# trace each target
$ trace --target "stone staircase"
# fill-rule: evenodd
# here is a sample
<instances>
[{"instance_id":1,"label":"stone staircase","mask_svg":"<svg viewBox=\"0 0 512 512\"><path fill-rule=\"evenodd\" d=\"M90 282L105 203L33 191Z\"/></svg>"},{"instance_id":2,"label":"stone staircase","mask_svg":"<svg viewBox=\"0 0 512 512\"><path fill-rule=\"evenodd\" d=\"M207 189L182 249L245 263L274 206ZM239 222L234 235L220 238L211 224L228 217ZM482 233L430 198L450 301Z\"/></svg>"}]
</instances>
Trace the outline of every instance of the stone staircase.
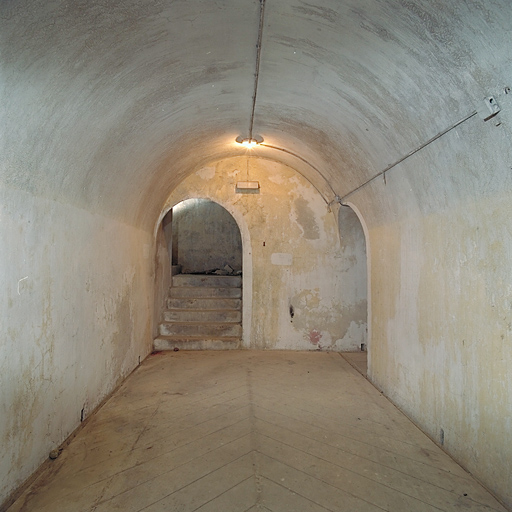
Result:
<instances>
[{"instance_id":1,"label":"stone staircase","mask_svg":"<svg viewBox=\"0 0 512 512\"><path fill-rule=\"evenodd\" d=\"M218 350L239 348L242 335L242 276L228 276L185 274L179 274L172 277L172 284L163 317L159 327L159 335L154 341L154 350L173 350L177 348L185 350L199 350L214 349Z\"/></svg>"}]
</instances>

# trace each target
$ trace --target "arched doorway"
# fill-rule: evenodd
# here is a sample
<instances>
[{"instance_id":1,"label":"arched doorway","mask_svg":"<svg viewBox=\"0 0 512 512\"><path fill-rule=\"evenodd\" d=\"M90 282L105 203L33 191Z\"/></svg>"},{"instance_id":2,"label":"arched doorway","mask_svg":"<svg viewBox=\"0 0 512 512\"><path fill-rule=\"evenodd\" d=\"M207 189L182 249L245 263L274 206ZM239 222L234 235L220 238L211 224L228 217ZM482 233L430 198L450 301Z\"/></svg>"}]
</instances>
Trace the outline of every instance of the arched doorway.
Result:
<instances>
[{"instance_id":1,"label":"arched doorway","mask_svg":"<svg viewBox=\"0 0 512 512\"><path fill-rule=\"evenodd\" d=\"M242 241L240 231L235 220L227 210L217 203L207 199L188 199L176 205L172 210L172 241L168 251L172 257L172 265L178 265L184 274L199 274L240 275L242 271Z\"/></svg>"},{"instance_id":2,"label":"arched doorway","mask_svg":"<svg viewBox=\"0 0 512 512\"><path fill-rule=\"evenodd\" d=\"M354 319L360 326L359 332L356 338L356 342L360 347L360 353L346 354L346 359L359 371L366 376L371 374L371 320L370 307L371 303L370 268L369 262L370 252L368 233L363 217L357 207L351 203L347 205L340 205L338 213L338 225L344 263L343 273L349 278L345 281L349 286L344 289L345 299L350 304L355 305L355 314Z\"/></svg>"},{"instance_id":3,"label":"arched doorway","mask_svg":"<svg viewBox=\"0 0 512 512\"><path fill-rule=\"evenodd\" d=\"M155 350L180 348L187 349L218 349L239 348L242 338L242 239L237 222L227 210L216 202L206 199L187 199L174 206L164 217L161 224L162 241L166 247L169 276L163 276L169 284L154 344Z\"/></svg>"},{"instance_id":4,"label":"arched doorway","mask_svg":"<svg viewBox=\"0 0 512 512\"><path fill-rule=\"evenodd\" d=\"M367 285L367 260L365 234L358 216L352 208L347 206L340 206L338 214L338 224L341 246L343 266L341 270L343 274L343 302L344 306L342 312L350 323L351 337L351 342L354 348L358 347L362 351L366 351L368 343L368 308Z\"/></svg>"}]
</instances>

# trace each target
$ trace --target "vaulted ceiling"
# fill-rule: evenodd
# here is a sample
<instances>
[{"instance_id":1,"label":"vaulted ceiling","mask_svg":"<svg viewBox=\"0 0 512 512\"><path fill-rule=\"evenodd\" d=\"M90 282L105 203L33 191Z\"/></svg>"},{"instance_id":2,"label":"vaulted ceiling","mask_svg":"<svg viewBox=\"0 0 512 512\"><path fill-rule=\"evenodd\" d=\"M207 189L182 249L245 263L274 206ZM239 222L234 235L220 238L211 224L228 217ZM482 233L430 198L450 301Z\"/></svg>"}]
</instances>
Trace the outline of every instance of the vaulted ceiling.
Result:
<instances>
[{"instance_id":1,"label":"vaulted ceiling","mask_svg":"<svg viewBox=\"0 0 512 512\"><path fill-rule=\"evenodd\" d=\"M510 47L510 0L218 0L123 0L39 1L3 1L0 6L2 156L1 172L7 185L149 227L154 222L170 190L200 165L249 151L234 142L237 136L261 135L268 147L250 149L250 155L278 160L289 164L310 179L327 199L343 195L448 126L471 113L492 84L502 86L496 74L503 61L503 48Z\"/></svg>"}]
</instances>

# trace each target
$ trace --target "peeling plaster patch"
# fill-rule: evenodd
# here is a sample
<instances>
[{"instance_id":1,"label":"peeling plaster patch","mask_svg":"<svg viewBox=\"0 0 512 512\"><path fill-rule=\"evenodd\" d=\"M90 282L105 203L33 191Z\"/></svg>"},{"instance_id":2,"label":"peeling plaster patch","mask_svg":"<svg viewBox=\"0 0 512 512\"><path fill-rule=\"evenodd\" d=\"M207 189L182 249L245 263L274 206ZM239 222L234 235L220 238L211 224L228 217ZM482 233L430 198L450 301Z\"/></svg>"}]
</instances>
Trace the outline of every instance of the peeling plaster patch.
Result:
<instances>
[{"instance_id":1,"label":"peeling plaster patch","mask_svg":"<svg viewBox=\"0 0 512 512\"><path fill-rule=\"evenodd\" d=\"M21 295L22 292L25 288L23 282L28 279L29 276L26 276L18 280L17 291L18 295Z\"/></svg>"},{"instance_id":2,"label":"peeling plaster patch","mask_svg":"<svg viewBox=\"0 0 512 512\"><path fill-rule=\"evenodd\" d=\"M289 178L288 182L288 186L291 188L293 184L294 188L300 187L302 184L298 176L293 176Z\"/></svg>"},{"instance_id":3,"label":"peeling plaster patch","mask_svg":"<svg viewBox=\"0 0 512 512\"><path fill-rule=\"evenodd\" d=\"M315 309L319 307L320 302L319 293L319 288L314 290L304 290L299 294L292 299L292 303L302 308L307 309Z\"/></svg>"},{"instance_id":4,"label":"peeling plaster patch","mask_svg":"<svg viewBox=\"0 0 512 512\"><path fill-rule=\"evenodd\" d=\"M362 323L359 323L355 321L351 321L349 327L344 333L343 338L335 341L333 348L338 350L351 351L360 350L361 344L366 344L366 322Z\"/></svg>"},{"instance_id":5,"label":"peeling plaster patch","mask_svg":"<svg viewBox=\"0 0 512 512\"><path fill-rule=\"evenodd\" d=\"M319 348L321 348L320 341L322 338L322 333L316 329L314 329L309 332L309 339L311 343Z\"/></svg>"},{"instance_id":6,"label":"peeling plaster patch","mask_svg":"<svg viewBox=\"0 0 512 512\"><path fill-rule=\"evenodd\" d=\"M216 173L216 171L214 167L205 167L195 173L201 178L205 180L210 180L214 178Z\"/></svg>"},{"instance_id":7,"label":"peeling plaster patch","mask_svg":"<svg viewBox=\"0 0 512 512\"><path fill-rule=\"evenodd\" d=\"M284 178L283 176L279 174L280 175L269 175L268 178L269 181L276 184L283 184L284 180Z\"/></svg>"},{"instance_id":8,"label":"peeling plaster patch","mask_svg":"<svg viewBox=\"0 0 512 512\"><path fill-rule=\"evenodd\" d=\"M296 220L303 233L303 235L306 239L313 240L318 240L320 237L319 232L319 228L316 222L314 214L307 202L304 198L300 197L295 200L294 203Z\"/></svg>"},{"instance_id":9,"label":"peeling plaster patch","mask_svg":"<svg viewBox=\"0 0 512 512\"><path fill-rule=\"evenodd\" d=\"M367 304L365 300L356 303L340 305L340 316L341 332L344 340L347 340L354 325L360 326L366 331L367 308ZM366 343L366 339L360 339L358 335L356 339L361 340L356 344Z\"/></svg>"}]
</instances>

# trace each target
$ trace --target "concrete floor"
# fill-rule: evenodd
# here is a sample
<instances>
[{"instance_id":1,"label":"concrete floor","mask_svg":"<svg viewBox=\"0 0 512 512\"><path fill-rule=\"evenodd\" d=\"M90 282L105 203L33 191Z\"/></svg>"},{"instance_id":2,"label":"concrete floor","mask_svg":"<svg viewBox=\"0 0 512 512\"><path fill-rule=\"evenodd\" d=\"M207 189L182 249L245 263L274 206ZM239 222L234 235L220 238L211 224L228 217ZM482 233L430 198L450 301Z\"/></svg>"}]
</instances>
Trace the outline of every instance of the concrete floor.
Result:
<instances>
[{"instance_id":1,"label":"concrete floor","mask_svg":"<svg viewBox=\"0 0 512 512\"><path fill-rule=\"evenodd\" d=\"M121 510L125 512L188 511L394 511L506 511L493 497L424 435L338 353L322 353L234 351L218 352L181 352L155 353L145 361L48 467L8 511L67 512ZM364 355L345 355L361 368L364 364Z\"/></svg>"}]
</instances>

